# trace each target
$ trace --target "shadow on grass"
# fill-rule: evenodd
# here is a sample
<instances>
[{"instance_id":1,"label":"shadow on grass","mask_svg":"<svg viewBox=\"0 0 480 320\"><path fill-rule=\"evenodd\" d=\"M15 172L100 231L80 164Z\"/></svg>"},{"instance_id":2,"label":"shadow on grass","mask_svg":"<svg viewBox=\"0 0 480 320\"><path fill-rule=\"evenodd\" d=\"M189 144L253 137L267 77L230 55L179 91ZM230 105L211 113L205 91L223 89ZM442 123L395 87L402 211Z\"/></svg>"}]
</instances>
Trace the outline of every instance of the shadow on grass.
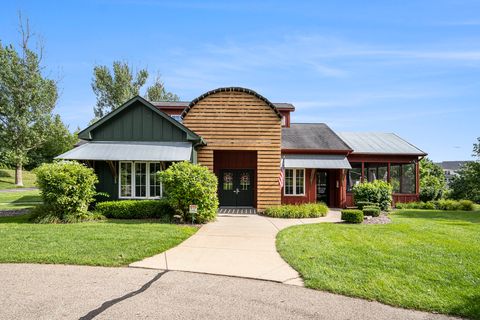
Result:
<instances>
[{"instance_id":1,"label":"shadow on grass","mask_svg":"<svg viewBox=\"0 0 480 320\"><path fill-rule=\"evenodd\" d=\"M480 223L480 211L452 211L430 210L411 210L408 209L404 210L400 210L393 213L394 216L402 218L409 218L418 219L433 220L456 221L460 221L472 223Z\"/></svg>"},{"instance_id":2,"label":"shadow on grass","mask_svg":"<svg viewBox=\"0 0 480 320\"><path fill-rule=\"evenodd\" d=\"M136 225L137 224L173 224L183 226L181 225L188 226L193 226L190 224L177 224L173 223L171 219L167 218L163 218L159 219L111 219L96 221L91 221L79 222L76 224L89 223L116 224ZM19 224L37 224L29 220L31 214L28 213L26 214L16 216L0 217L0 224L14 223Z\"/></svg>"},{"instance_id":3,"label":"shadow on grass","mask_svg":"<svg viewBox=\"0 0 480 320\"><path fill-rule=\"evenodd\" d=\"M480 294L477 294L472 296L466 297L462 300L462 303L452 309L452 314L454 314L466 316L472 319L480 319Z\"/></svg>"},{"instance_id":4,"label":"shadow on grass","mask_svg":"<svg viewBox=\"0 0 480 320\"><path fill-rule=\"evenodd\" d=\"M41 197L38 195L24 195L19 198L14 200L10 202L11 204L22 203L26 203L33 202L37 203L42 202Z\"/></svg>"},{"instance_id":5,"label":"shadow on grass","mask_svg":"<svg viewBox=\"0 0 480 320\"><path fill-rule=\"evenodd\" d=\"M8 171L4 170L0 170L0 178L8 178L13 177ZM9 182L7 181L5 180L5 182ZM0 181L2 181L1 179Z\"/></svg>"}]
</instances>

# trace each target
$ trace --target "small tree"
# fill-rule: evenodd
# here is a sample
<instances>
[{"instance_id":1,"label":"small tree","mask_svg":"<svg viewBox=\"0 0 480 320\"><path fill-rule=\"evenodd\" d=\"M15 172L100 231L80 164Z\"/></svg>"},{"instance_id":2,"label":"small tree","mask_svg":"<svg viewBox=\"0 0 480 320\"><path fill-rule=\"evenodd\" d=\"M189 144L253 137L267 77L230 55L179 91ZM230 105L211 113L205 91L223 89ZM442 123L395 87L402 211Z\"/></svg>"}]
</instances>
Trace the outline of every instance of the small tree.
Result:
<instances>
[{"instance_id":1,"label":"small tree","mask_svg":"<svg viewBox=\"0 0 480 320\"><path fill-rule=\"evenodd\" d=\"M20 18L20 28L22 39L19 52L11 45L3 46L0 42L0 145L4 156L9 163L13 163L16 169L15 182L16 186L23 186L22 171L23 166L28 162L28 152L43 144L47 137L47 130L51 117L51 113L57 101L57 87L54 81L43 76L41 65L42 49L39 54L30 49L29 41L31 36L28 19L25 28Z\"/></svg>"},{"instance_id":2,"label":"small tree","mask_svg":"<svg viewBox=\"0 0 480 320\"><path fill-rule=\"evenodd\" d=\"M189 211L189 205L198 205L198 213L194 215L194 222L203 223L213 220L216 216L218 208L217 186L218 182L216 176L205 167L186 162L175 163L166 170L159 173L159 175L167 194L167 198L171 206L173 207L177 214L181 215L184 221L192 221L192 217Z\"/></svg>"},{"instance_id":3,"label":"small tree","mask_svg":"<svg viewBox=\"0 0 480 320\"><path fill-rule=\"evenodd\" d=\"M170 92L167 92L165 88L164 83L161 81L160 76L157 76L153 85L148 88L147 87L146 96L147 100L152 101L179 101L179 97L175 94Z\"/></svg>"},{"instance_id":4,"label":"small tree","mask_svg":"<svg viewBox=\"0 0 480 320\"><path fill-rule=\"evenodd\" d=\"M480 203L480 137L477 139L477 143L474 143L473 148L473 152L472 156L476 157L477 161L469 162L463 165L461 169L458 172L458 176L454 177L450 185L451 192L450 193L450 197L454 199L465 199Z\"/></svg>"},{"instance_id":5,"label":"small tree","mask_svg":"<svg viewBox=\"0 0 480 320\"><path fill-rule=\"evenodd\" d=\"M355 203L362 202L369 202L378 204L382 210L387 210L391 206L392 200L392 192L393 188L390 184L384 181L380 180L376 180L372 182L366 182L358 184L353 187L353 192Z\"/></svg>"},{"instance_id":6,"label":"small tree","mask_svg":"<svg viewBox=\"0 0 480 320\"><path fill-rule=\"evenodd\" d=\"M37 184L40 189L42 199L45 205L39 213L46 216L52 216L56 218L60 221L66 222L82 220L88 215L88 206L93 202L96 192L95 185L99 181L93 169L89 168L84 165L74 161L63 161L55 163L43 164L35 170L37 178Z\"/></svg>"},{"instance_id":7,"label":"small tree","mask_svg":"<svg viewBox=\"0 0 480 320\"><path fill-rule=\"evenodd\" d=\"M419 167L420 175L420 199L423 201L431 201L436 200L442 198L445 192L446 188L445 176L442 167L434 163L428 158L424 158L419 162L420 168Z\"/></svg>"}]
</instances>

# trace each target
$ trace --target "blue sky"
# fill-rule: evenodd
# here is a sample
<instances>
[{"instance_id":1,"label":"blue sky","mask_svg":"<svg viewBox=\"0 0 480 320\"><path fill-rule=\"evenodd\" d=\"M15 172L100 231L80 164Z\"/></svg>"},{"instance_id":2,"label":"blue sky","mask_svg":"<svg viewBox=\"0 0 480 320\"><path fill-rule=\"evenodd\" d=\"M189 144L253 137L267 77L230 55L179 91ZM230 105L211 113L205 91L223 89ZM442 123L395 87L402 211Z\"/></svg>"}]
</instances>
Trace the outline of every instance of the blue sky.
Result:
<instances>
[{"instance_id":1,"label":"blue sky","mask_svg":"<svg viewBox=\"0 0 480 320\"><path fill-rule=\"evenodd\" d=\"M0 38L3 44L18 43L18 9L30 19L32 28L45 45L44 60L46 74L58 80L61 92L56 111L72 129L85 127L93 116L95 97L91 89L92 70L95 64L111 65L114 60L126 60L136 68L147 67L153 78L159 72L168 89L180 96L182 100L190 100L211 89L224 86L244 86L255 90L273 102L291 102L298 108L292 116L293 122L325 122L338 131L378 131L395 132L427 152L434 161L471 159L472 144L480 134L480 1L450 0L434 1L203 1L103 0L98 1L11 1L2 4L0 15Z\"/></svg>"}]
</instances>

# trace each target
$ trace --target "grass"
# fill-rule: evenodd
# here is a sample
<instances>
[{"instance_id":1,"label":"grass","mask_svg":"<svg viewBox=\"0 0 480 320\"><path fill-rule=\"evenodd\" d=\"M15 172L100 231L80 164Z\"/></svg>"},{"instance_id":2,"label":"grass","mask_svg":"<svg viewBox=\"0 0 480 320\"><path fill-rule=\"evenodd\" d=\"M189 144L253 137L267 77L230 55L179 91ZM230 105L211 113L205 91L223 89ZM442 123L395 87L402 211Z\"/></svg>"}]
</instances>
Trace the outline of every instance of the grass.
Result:
<instances>
[{"instance_id":1,"label":"grass","mask_svg":"<svg viewBox=\"0 0 480 320\"><path fill-rule=\"evenodd\" d=\"M14 210L19 209L30 208L42 202L38 190L33 190L31 191L5 192L0 192L0 211L5 210Z\"/></svg>"},{"instance_id":2,"label":"grass","mask_svg":"<svg viewBox=\"0 0 480 320\"><path fill-rule=\"evenodd\" d=\"M11 169L0 169L0 190L5 189L9 189L18 188L20 187L15 186L15 170ZM31 187L35 187L35 184L36 178L35 174L29 171L23 170L23 178L24 188Z\"/></svg>"},{"instance_id":3,"label":"grass","mask_svg":"<svg viewBox=\"0 0 480 320\"><path fill-rule=\"evenodd\" d=\"M391 305L480 319L480 211L466 212L405 210L396 212L391 215L393 223L385 225L321 224L296 226L281 231L277 238L277 248L283 258L301 274L307 287L352 296L375 300Z\"/></svg>"},{"instance_id":4,"label":"grass","mask_svg":"<svg viewBox=\"0 0 480 320\"><path fill-rule=\"evenodd\" d=\"M147 257L157 254L177 245L195 233L197 229L196 227L170 224L162 224L154 221L136 220L110 220L106 221L70 224L35 224L28 222L28 215L0 218L0 263L44 263L106 266L124 266Z\"/></svg>"}]
</instances>

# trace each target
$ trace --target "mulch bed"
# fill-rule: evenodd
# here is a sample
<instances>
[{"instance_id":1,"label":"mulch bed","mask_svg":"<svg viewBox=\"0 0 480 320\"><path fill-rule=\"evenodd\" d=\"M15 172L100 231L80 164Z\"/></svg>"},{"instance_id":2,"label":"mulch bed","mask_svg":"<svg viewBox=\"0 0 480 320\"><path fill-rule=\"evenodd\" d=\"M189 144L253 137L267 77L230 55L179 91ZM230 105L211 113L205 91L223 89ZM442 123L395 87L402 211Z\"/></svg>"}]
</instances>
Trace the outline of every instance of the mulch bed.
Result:
<instances>
[{"instance_id":1,"label":"mulch bed","mask_svg":"<svg viewBox=\"0 0 480 320\"><path fill-rule=\"evenodd\" d=\"M391 219L386 215L384 214L380 214L380 216L376 217L367 216L365 220L364 219L363 224L386 224L391 223Z\"/></svg>"},{"instance_id":2,"label":"mulch bed","mask_svg":"<svg viewBox=\"0 0 480 320\"><path fill-rule=\"evenodd\" d=\"M19 209L15 210L0 210L0 217L5 217L21 215L28 213L28 211L31 209Z\"/></svg>"}]
</instances>

